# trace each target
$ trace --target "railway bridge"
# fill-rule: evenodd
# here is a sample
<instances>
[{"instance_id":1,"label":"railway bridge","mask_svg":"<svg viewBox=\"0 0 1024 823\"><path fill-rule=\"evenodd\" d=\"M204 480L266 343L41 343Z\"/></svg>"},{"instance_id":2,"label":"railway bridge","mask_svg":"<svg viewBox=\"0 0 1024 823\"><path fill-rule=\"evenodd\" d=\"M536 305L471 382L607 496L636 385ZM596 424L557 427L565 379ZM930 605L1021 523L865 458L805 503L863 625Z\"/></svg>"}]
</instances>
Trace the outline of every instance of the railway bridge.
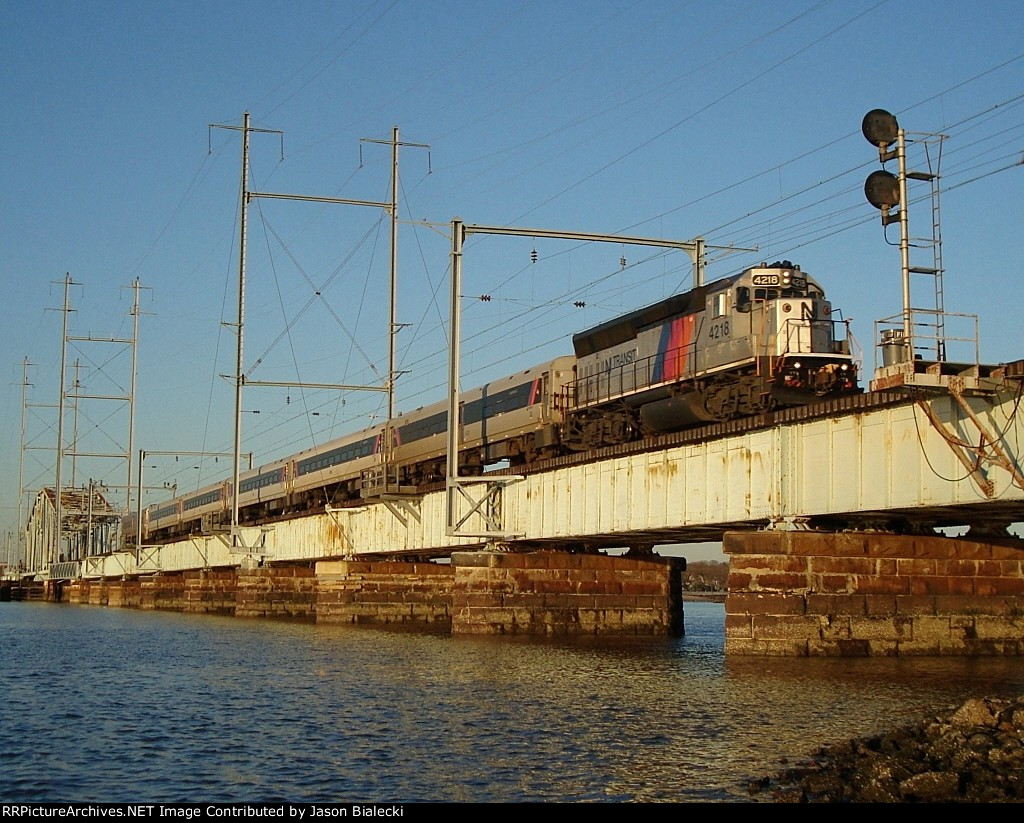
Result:
<instances>
[{"instance_id":1,"label":"railway bridge","mask_svg":"<svg viewBox=\"0 0 1024 823\"><path fill-rule=\"evenodd\" d=\"M357 622L419 622L451 625L453 631L505 633L671 633L683 630L680 582L682 560L660 556L657 546L722 540L730 566L726 629L726 653L776 655L1024 654L1024 541L1010 535L1009 526L1024 521L1023 424L1019 410L1024 382L1024 360L993 368L906 363L875 381L872 392L537 464L527 472L497 471L479 478L476 495L453 495L459 528L452 530L449 492L443 486L366 498L357 505L251 527L246 552L234 551L222 536L211 534L50 567L54 597L81 602Z\"/></svg>"}]
</instances>

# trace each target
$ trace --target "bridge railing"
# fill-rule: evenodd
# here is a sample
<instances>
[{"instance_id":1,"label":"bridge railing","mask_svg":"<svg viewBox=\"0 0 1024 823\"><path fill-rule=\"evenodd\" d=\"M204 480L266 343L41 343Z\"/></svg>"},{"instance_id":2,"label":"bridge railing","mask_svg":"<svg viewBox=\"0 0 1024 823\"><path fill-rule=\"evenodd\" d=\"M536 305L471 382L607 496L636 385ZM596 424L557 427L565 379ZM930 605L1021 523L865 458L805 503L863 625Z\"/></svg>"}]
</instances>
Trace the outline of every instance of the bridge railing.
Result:
<instances>
[{"instance_id":1,"label":"bridge railing","mask_svg":"<svg viewBox=\"0 0 1024 823\"><path fill-rule=\"evenodd\" d=\"M904 318L901 313L875 321L875 369L909 359L928 362L957 362L976 366L980 364L980 339L979 320L977 315L924 309L910 309L910 325L912 337L909 348L905 339Z\"/></svg>"}]
</instances>

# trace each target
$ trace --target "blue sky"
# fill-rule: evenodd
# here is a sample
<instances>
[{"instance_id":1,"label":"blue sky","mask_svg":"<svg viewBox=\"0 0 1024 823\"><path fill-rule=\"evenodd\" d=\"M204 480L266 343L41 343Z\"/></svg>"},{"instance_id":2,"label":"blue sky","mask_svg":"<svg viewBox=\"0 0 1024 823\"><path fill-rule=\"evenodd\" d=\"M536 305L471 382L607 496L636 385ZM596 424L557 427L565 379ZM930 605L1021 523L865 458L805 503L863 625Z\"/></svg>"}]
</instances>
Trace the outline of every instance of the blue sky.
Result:
<instances>
[{"instance_id":1,"label":"blue sky","mask_svg":"<svg viewBox=\"0 0 1024 823\"><path fill-rule=\"evenodd\" d=\"M874 321L901 311L898 234L885 235L861 188L879 159L860 133L861 119L872 108L892 110L909 133L943 135L941 216L946 311L979 316L983 362L1019 360L1020 234L1024 146L1024 17L1018 4L879 0L662 2L347 0L343 2L0 2L2 132L0 226L4 295L0 518L5 533L17 525L23 359L30 359L24 481L29 490L52 483L60 358L63 278L72 276L69 335L122 338L130 333L131 282L143 285L135 447L154 451L231 451L234 370L236 290L240 138L209 124L239 125L247 109L255 127L284 131L252 137L252 186L257 190L381 201L389 199L390 150L380 143L398 126L401 140L430 146L401 148L399 247L399 411L444 399L450 221L708 241L711 280L761 260L792 259L823 283L874 367ZM387 370L388 224L380 209L264 200L250 210L245 361L250 380L378 384ZM570 334L689 286L689 260L679 252L523 238L476 237L466 246L462 385L468 387L571 351ZM370 424L384 412L379 394L248 389L244 447L263 463ZM68 382L77 372L83 394L123 395L131 378L127 346L77 341L68 348ZM81 400L75 424L81 451L127 451L127 406L113 401ZM226 460L160 457L146 464L146 484L195 488L230 474ZM76 480L124 484L124 461L77 458ZM910 206L911 235L931 235L931 210L924 203Z\"/></svg>"}]
</instances>

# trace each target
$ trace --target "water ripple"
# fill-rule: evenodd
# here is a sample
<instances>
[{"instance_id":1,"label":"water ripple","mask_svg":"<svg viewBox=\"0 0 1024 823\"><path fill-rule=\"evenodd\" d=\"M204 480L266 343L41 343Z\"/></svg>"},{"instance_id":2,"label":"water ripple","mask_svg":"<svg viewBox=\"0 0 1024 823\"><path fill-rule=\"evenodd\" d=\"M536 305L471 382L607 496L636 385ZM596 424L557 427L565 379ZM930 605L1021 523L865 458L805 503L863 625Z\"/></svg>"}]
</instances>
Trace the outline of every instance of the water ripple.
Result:
<instances>
[{"instance_id":1,"label":"water ripple","mask_svg":"<svg viewBox=\"0 0 1024 823\"><path fill-rule=\"evenodd\" d=\"M1020 659L726 659L723 654L724 610L721 604L687 604L686 638L588 639L453 638L445 635L47 604L0 604L0 721L6 743L0 749L0 800L8 802L225 802L238 801L347 802L659 802L743 800L746 780L777 770L780 758L799 759L819 745L880 730L975 694L1014 696L1024 691L1024 662Z\"/></svg>"}]
</instances>

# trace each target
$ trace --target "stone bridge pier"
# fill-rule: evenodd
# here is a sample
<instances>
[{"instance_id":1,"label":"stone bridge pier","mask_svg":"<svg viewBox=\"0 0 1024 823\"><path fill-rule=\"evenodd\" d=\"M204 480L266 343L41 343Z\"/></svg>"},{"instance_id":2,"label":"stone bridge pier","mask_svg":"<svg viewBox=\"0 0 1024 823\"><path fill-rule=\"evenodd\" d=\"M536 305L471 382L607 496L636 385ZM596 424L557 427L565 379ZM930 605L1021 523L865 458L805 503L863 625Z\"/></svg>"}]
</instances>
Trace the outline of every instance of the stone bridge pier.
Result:
<instances>
[{"instance_id":1,"label":"stone bridge pier","mask_svg":"<svg viewBox=\"0 0 1024 823\"><path fill-rule=\"evenodd\" d=\"M678 635L683 633L682 573L686 562L681 558L662 558L643 550L632 556L545 550L520 553L462 551L454 553L446 563L393 560L326 560L300 564L284 563L262 566L221 567L162 574L143 575L132 579L80 579L52 589L48 598L72 603L128 608L159 609L254 618L277 618L341 624L428 626L454 634L535 635Z\"/></svg>"},{"instance_id":2,"label":"stone bridge pier","mask_svg":"<svg viewBox=\"0 0 1024 823\"><path fill-rule=\"evenodd\" d=\"M872 533L827 533L804 531L727 532L722 543L730 565L726 611L725 654L756 656L846 656L949 655L974 656L1021 655L1024 645L1024 540L995 538L978 539Z\"/></svg>"}]
</instances>

